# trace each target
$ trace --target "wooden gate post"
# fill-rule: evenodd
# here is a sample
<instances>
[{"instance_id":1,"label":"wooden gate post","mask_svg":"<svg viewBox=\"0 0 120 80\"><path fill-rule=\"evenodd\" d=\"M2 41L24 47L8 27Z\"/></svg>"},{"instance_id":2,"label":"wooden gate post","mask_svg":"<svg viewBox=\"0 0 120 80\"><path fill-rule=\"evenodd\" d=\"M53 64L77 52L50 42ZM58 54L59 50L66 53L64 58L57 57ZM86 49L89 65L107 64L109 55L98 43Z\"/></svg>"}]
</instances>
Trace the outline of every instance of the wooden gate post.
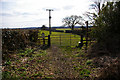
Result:
<instances>
[{"instance_id":1,"label":"wooden gate post","mask_svg":"<svg viewBox=\"0 0 120 80\"><path fill-rule=\"evenodd\" d=\"M43 45L45 45L45 38L43 38Z\"/></svg>"},{"instance_id":2,"label":"wooden gate post","mask_svg":"<svg viewBox=\"0 0 120 80\"><path fill-rule=\"evenodd\" d=\"M48 35L48 46L50 47L51 46L51 42L50 35Z\"/></svg>"},{"instance_id":3,"label":"wooden gate post","mask_svg":"<svg viewBox=\"0 0 120 80\"><path fill-rule=\"evenodd\" d=\"M83 45L83 35L81 33L81 48Z\"/></svg>"},{"instance_id":4,"label":"wooden gate post","mask_svg":"<svg viewBox=\"0 0 120 80\"><path fill-rule=\"evenodd\" d=\"M45 44L45 35L46 34L42 33L43 43L44 46Z\"/></svg>"}]
</instances>

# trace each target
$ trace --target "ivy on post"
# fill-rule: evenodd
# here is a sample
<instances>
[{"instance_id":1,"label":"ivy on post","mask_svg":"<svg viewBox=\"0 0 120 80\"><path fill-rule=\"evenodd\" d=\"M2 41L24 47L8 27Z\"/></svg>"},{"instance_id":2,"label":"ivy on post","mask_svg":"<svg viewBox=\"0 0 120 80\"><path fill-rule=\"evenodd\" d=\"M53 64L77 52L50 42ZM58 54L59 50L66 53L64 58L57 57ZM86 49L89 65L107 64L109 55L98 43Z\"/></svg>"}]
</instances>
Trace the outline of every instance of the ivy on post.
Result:
<instances>
[{"instance_id":1,"label":"ivy on post","mask_svg":"<svg viewBox=\"0 0 120 80\"><path fill-rule=\"evenodd\" d=\"M86 48L85 49L87 53L88 40L88 21L84 22L86 23Z\"/></svg>"}]
</instances>

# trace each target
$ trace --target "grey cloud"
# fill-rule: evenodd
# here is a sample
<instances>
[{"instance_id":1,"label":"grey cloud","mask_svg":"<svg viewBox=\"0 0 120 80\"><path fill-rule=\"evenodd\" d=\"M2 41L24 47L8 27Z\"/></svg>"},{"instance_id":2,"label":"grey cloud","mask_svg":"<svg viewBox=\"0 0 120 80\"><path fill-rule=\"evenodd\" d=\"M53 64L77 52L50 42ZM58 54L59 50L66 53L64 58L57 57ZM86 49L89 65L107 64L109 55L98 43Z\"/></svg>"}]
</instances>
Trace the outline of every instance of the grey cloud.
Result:
<instances>
[{"instance_id":1,"label":"grey cloud","mask_svg":"<svg viewBox=\"0 0 120 80\"><path fill-rule=\"evenodd\" d=\"M28 21L24 21L24 22L23 21L19 23L27 23L36 22L45 22L43 21L47 20L47 18L40 18L42 19L37 19Z\"/></svg>"},{"instance_id":2,"label":"grey cloud","mask_svg":"<svg viewBox=\"0 0 120 80\"><path fill-rule=\"evenodd\" d=\"M64 6L63 9L68 10L72 9L74 6L70 5L66 6Z\"/></svg>"},{"instance_id":3,"label":"grey cloud","mask_svg":"<svg viewBox=\"0 0 120 80\"><path fill-rule=\"evenodd\" d=\"M9 17L10 16L14 16L12 14L8 13L0 13L0 16L5 16Z\"/></svg>"},{"instance_id":4,"label":"grey cloud","mask_svg":"<svg viewBox=\"0 0 120 80\"><path fill-rule=\"evenodd\" d=\"M47 18L43 18L39 19L33 20L33 22L41 22L47 20Z\"/></svg>"},{"instance_id":5,"label":"grey cloud","mask_svg":"<svg viewBox=\"0 0 120 80\"><path fill-rule=\"evenodd\" d=\"M25 16L30 15L37 15L32 13L26 12L13 12L14 15L19 15L17 16L21 15Z\"/></svg>"},{"instance_id":6,"label":"grey cloud","mask_svg":"<svg viewBox=\"0 0 120 80\"><path fill-rule=\"evenodd\" d=\"M20 15L24 16L31 15L35 15L35 14L24 12L23 13L19 12L13 12L13 14L9 13L0 13L1 16L8 16L6 17L15 16L20 16Z\"/></svg>"},{"instance_id":7,"label":"grey cloud","mask_svg":"<svg viewBox=\"0 0 120 80\"><path fill-rule=\"evenodd\" d=\"M12 17L15 16L22 16L26 17L32 15L38 15L36 14L35 14L27 12L14 12L10 13L0 13L0 16Z\"/></svg>"},{"instance_id":8,"label":"grey cloud","mask_svg":"<svg viewBox=\"0 0 120 80\"><path fill-rule=\"evenodd\" d=\"M4 10L8 10L13 9L16 5L16 3L14 2L2 2L1 0L0 4L2 9Z\"/></svg>"}]
</instances>

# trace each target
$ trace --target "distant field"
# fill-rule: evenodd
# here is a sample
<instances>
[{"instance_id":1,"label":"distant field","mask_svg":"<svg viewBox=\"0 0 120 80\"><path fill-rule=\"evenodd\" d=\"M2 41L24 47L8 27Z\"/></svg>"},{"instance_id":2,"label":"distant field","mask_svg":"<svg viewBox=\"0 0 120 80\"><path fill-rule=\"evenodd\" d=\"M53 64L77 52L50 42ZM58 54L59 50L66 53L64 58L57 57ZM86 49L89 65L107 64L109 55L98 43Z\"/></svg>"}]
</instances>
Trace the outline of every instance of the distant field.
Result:
<instances>
[{"instance_id":1,"label":"distant field","mask_svg":"<svg viewBox=\"0 0 120 80\"><path fill-rule=\"evenodd\" d=\"M52 32L51 37L51 43L52 45L63 46L77 46L79 41L80 41L80 37L81 36L70 33L56 32ZM41 30L39 31L39 35L40 37L42 33L46 34L44 35L47 36L49 35L49 31ZM61 28L61 30L62 30L62 29ZM46 38L46 39L47 39L48 38Z\"/></svg>"},{"instance_id":2,"label":"distant field","mask_svg":"<svg viewBox=\"0 0 120 80\"><path fill-rule=\"evenodd\" d=\"M65 33L65 30L72 30L69 28L59 28L55 30L63 30Z\"/></svg>"},{"instance_id":3,"label":"distant field","mask_svg":"<svg viewBox=\"0 0 120 80\"><path fill-rule=\"evenodd\" d=\"M69 28L59 28L55 30L63 30L65 33L65 30L72 30ZM77 28L77 30L81 29L82 28ZM75 29L76 31L76 28Z\"/></svg>"}]
</instances>

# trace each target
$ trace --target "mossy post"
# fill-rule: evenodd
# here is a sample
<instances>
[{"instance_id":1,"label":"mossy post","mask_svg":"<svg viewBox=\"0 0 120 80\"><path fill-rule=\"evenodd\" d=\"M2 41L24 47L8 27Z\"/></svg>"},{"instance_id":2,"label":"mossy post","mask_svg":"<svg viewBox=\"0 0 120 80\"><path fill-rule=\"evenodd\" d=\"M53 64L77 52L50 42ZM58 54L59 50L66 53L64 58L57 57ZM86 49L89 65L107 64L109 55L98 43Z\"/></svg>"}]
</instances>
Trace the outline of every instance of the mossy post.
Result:
<instances>
[{"instance_id":1,"label":"mossy post","mask_svg":"<svg viewBox=\"0 0 120 80\"><path fill-rule=\"evenodd\" d=\"M45 35L46 34L42 33L43 43L44 46L45 44Z\"/></svg>"}]
</instances>

